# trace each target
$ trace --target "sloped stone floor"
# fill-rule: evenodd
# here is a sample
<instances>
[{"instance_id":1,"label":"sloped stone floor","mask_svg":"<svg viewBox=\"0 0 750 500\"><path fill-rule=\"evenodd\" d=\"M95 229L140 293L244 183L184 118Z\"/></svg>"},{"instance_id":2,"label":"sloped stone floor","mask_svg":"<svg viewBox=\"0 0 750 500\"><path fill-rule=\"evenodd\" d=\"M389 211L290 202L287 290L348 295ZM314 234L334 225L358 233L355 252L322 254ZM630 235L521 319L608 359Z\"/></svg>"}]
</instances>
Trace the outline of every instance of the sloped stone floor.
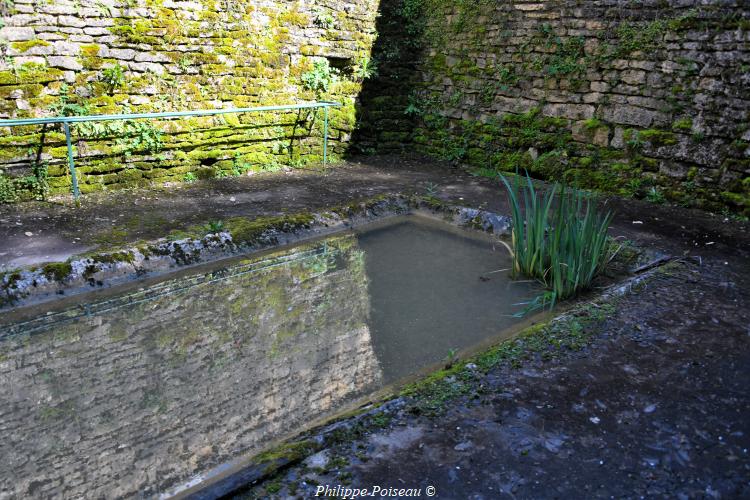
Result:
<instances>
[{"instance_id":1,"label":"sloped stone floor","mask_svg":"<svg viewBox=\"0 0 750 500\"><path fill-rule=\"evenodd\" d=\"M147 189L91 193L82 195L80 207L75 207L70 196L47 202L32 202L15 205L0 205L0 269L11 269L15 267L65 260L75 254L124 246L137 241L158 239L176 230L184 230L193 226L240 216L250 218L315 210L385 193L402 191L424 193L429 183L436 183L447 194L461 192L468 177L461 172L415 159L395 157L371 157L346 162L323 172L319 170L298 170L221 179ZM482 191L481 183L469 177L469 184Z\"/></svg>"},{"instance_id":2,"label":"sloped stone floor","mask_svg":"<svg viewBox=\"0 0 750 500\"><path fill-rule=\"evenodd\" d=\"M411 156L371 156L352 159L326 171L304 170L220 179L163 187L84 194L79 207L75 207L70 196L47 202L34 202L12 205L0 205L0 269L64 260L77 253L114 248L138 241L158 239L173 231L232 217L255 217L317 210L385 193L399 192L425 194L432 186L439 197L457 204L476 206L483 205L496 212L507 212L507 204L497 181L475 177L442 163ZM688 249L709 250L706 243L739 245L750 242L750 224L736 222L700 211L653 205L646 202L613 198L608 203L616 213L615 226L622 235L637 234L646 239L663 240L660 235L667 234L685 244Z\"/></svg>"}]
</instances>

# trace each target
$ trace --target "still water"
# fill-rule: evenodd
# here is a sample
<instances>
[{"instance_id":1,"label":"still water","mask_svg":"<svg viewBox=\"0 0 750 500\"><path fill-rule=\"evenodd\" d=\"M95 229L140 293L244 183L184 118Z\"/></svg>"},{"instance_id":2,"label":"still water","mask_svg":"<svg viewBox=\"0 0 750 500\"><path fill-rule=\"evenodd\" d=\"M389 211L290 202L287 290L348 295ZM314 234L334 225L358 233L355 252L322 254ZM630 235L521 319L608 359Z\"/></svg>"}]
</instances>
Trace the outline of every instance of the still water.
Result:
<instances>
[{"instance_id":1,"label":"still water","mask_svg":"<svg viewBox=\"0 0 750 500\"><path fill-rule=\"evenodd\" d=\"M497 335L519 320L511 316L523 307L516 305L539 292L533 284L509 282L504 273L486 273L511 266L507 252L485 235L463 232L446 224L411 216L248 259L216 264L193 274L164 279L139 290L80 298L75 306L38 315L22 310L23 321L0 318L0 458L0 497L151 497L163 493L222 463L259 450L273 440L294 433L308 424L446 357L451 349L464 349Z\"/></svg>"}]
</instances>

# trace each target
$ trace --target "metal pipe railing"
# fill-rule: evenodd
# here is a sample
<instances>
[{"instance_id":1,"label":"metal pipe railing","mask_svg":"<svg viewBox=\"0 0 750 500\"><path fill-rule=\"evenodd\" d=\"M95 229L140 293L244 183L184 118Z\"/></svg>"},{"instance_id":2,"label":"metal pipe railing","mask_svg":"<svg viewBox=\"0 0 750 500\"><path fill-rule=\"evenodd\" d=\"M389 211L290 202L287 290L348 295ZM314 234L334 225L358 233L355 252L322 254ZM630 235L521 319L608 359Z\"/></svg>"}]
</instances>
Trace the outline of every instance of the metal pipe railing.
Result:
<instances>
[{"instance_id":1,"label":"metal pipe railing","mask_svg":"<svg viewBox=\"0 0 750 500\"><path fill-rule=\"evenodd\" d=\"M122 120L149 119L159 119L218 115L238 113L248 113L272 111L287 111L316 108L324 108L323 159L323 165L327 164L328 121L329 115L329 108L341 106L338 102L319 101L317 102L288 105L266 106L239 108L167 112L120 114L104 115L70 116L38 118L4 119L0 120L0 126L10 127L34 125L62 124L66 139L68 162L71 178L72 189L75 200L79 199L80 194L75 166L70 127L70 123Z\"/></svg>"}]
</instances>

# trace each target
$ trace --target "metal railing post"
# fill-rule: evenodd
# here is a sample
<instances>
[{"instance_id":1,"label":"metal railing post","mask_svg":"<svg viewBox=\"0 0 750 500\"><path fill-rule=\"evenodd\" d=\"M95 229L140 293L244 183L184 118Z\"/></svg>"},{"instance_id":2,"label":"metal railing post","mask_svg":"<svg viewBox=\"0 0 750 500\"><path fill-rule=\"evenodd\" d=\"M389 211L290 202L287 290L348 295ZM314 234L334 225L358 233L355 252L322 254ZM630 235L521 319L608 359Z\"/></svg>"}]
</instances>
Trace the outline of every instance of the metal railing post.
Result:
<instances>
[{"instance_id":1,"label":"metal railing post","mask_svg":"<svg viewBox=\"0 0 750 500\"><path fill-rule=\"evenodd\" d=\"M69 123L66 120L63 124L64 132L65 132L67 149L69 169L71 176L72 188L75 202L78 202L80 194L77 178L77 174L75 169L72 145Z\"/></svg>"},{"instance_id":2,"label":"metal railing post","mask_svg":"<svg viewBox=\"0 0 750 500\"><path fill-rule=\"evenodd\" d=\"M323 156L323 165L325 166L327 163L327 154L328 132L328 105L324 105L324 133Z\"/></svg>"}]
</instances>

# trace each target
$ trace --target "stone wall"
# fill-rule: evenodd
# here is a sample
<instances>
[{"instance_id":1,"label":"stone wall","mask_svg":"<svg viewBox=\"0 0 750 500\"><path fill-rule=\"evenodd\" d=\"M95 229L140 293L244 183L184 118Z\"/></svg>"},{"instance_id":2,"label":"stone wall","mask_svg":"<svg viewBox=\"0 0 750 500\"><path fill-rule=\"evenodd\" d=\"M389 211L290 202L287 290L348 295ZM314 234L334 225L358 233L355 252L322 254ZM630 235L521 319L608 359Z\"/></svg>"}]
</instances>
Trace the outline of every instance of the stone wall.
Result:
<instances>
[{"instance_id":1,"label":"stone wall","mask_svg":"<svg viewBox=\"0 0 750 500\"><path fill-rule=\"evenodd\" d=\"M85 310L77 307L23 324L0 326L0 424L4 437L0 445L0 498L117 497L153 497L221 463L268 446L272 442L378 387L383 377L367 324L370 310L363 254L352 235L326 241L329 255L304 256L305 247L270 257L287 259L292 263L275 267L267 262L259 272L245 273L248 264L158 284L130 295L90 304Z\"/></svg>"},{"instance_id":2,"label":"stone wall","mask_svg":"<svg viewBox=\"0 0 750 500\"><path fill-rule=\"evenodd\" d=\"M331 152L340 156L355 124L354 101L359 92L375 33L376 0L265 1L209 0L183 1L163 0L17 0L1 3L0 118L16 118L109 113L174 111L284 104L316 100L337 100L345 105L331 112ZM229 175L320 161L322 153L322 110L315 115L306 112L252 114L162 122L136 121L74 127L76 154L82 191ZM70 191L64 137L59 126L28 127L0 130L0 202ZM331 72L339 71L339 79L331 83Z\"/></svg>"},{"instance_id":3,"label":"stone wall","mask_svg":"<svg viewBox=\"0 0 750 500\"><path fill-rule=\"evenodd\" d=\"M713 209L730 209L750 214L750 9L741 0L642 0L552 1L383 0L378 28L380 35L373 54L380 62L380 79L366 84L362 94L362 126L358 142L364 150L401 150L404 144L436 157L471 166L484 174L526 168L536 177L576 182L583 187Z\"/></svg>"},{"instance_id":4,"label":"stone wall","mask_svg":"<svg viewBox=\"0 0 750 500\"><path fill-rule=\"evenodd\" d=\"M588 188L706 208L750 212L748 89L750 82L750 12L742 0L600 0L583 3L575 0L452 0L211 1L177 2L170 0L18 0L0 7L4 27L0 32L4 57L0 64L0 116L14 117L172 110L276 104L318 99L340 100L346 106L332 112L332 152L344 155L353 133L355 152L414 150L475 168L483 174L526 168L536 177L567 180ZM80 126L73 130L83 191L229 175L321 160L321 119L308 113L276 113L158 122L112 122L106 126ZM62 130L51 126L0 130L0 202L70 191ZM369 81L371 48L380 76ZM341 71L337 81L330 82L331 69Z\"/></svg>"}]
</instances>

